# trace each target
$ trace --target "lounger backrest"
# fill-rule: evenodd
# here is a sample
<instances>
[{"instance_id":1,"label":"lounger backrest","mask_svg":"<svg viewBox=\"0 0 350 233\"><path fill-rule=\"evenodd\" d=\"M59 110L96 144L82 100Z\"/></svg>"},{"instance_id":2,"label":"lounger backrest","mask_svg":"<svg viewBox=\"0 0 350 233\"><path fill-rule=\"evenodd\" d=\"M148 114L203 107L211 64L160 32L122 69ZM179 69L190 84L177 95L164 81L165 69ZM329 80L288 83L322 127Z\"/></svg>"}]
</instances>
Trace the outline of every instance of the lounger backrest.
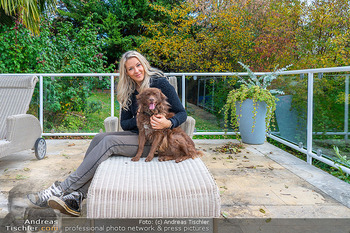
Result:
<instances>
[{"instance_id":1,"label":"lounger backrest","mask_svg":"<svg viewBox=\"0 0 350 233\"><path fill-rule=\"evenodd\" d=\"M170 84L174 87L177 93L178 93L177 78L174 76L170 76L172 77L168 77L168 80Z\"/></svg>"},{"instance_id":2,"label":"lounger backrest","mask_svg":"<svg viewBox=\"0 0 350 233\"><path fill-rule=\"evenodd\" d=\"M0 139L4 139L6 134L6 120L8 116L20 114L24 114L28 111L30 102L32 97L35 86L38 79L36 76L19 76L10 75L6 76L0 76Z\"/></svg>"}]
</instances>

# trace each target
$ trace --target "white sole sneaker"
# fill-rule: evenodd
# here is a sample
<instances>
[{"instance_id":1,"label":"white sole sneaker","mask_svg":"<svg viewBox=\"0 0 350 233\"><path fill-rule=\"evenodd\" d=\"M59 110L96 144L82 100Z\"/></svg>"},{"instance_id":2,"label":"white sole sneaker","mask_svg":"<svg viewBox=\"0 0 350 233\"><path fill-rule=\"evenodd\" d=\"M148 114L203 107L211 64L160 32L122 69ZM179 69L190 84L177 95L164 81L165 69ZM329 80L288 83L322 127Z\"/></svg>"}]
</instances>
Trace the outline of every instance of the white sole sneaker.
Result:
<instances>
[{"instance_id":1,"label":"white sole sneaker","mask_svg":"<svg viewBox=\"0 0 350 233\"><path fill-rule=\"evenodd\" d=\"M65 202L58 197L54 196L52 196L48 201L48 206L52 208L52 209L56 209L60 211L61 213L75 217L79 217L81 214L82 213L75 211L77 210L72 210Z\"/></svg>"}]
</instances>

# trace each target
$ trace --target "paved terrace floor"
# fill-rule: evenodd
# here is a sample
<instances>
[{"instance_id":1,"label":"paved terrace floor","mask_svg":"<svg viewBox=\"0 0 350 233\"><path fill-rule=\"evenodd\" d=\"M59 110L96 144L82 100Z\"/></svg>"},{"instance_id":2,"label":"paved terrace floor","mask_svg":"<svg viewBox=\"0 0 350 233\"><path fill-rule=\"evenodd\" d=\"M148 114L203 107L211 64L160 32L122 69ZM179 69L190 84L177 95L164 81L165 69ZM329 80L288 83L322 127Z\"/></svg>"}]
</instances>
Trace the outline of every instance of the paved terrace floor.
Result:
<instances>
[{"instance_id":1,"label":"paved terrace floor","mask_svg":"<svg viewBox=\"0 0 350 233\"><path fill-rule=\"evenodd\" d=\"M234 140L194 140L197 148L205 152L203 160L213 175L220 190L221 196L222 215L226 217L241 218L350 218L350 185L316 168L268 143L261 145L248 145L238 154L217 153L214 149ZM30 150L20 152L0 159L0 219L8 213L7 204L8 192L18 184L24 192L38 191L49 186L56 180L62 180L78 167L89 144L90 140L47 140L48 149L47 157L39 161L35 159L34 153ZM24 196L23 203L27 201Z\"/></svg>"}]
</instances>

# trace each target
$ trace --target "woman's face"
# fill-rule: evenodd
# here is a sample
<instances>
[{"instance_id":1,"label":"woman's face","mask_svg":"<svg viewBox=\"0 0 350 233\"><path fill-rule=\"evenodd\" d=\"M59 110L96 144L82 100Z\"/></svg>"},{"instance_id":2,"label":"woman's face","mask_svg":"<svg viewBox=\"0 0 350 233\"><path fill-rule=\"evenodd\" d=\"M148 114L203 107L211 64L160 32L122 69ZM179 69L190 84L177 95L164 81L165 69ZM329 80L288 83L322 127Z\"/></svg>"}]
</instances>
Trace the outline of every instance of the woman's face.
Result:
<instances>
[{"instance_id":1,"label":"woman's face","mask_svg":"<svg viewBox=\"0 0 350 233\"><path fill-rule=\"evenodd\" d=\"M127 75L132 79L139 85L141 85L142 81L144 80L144 76L145 72L144 73L144 68L138 59L134 57L132 57L125 62L125 66Z\"/></svg>"}]
</instances>

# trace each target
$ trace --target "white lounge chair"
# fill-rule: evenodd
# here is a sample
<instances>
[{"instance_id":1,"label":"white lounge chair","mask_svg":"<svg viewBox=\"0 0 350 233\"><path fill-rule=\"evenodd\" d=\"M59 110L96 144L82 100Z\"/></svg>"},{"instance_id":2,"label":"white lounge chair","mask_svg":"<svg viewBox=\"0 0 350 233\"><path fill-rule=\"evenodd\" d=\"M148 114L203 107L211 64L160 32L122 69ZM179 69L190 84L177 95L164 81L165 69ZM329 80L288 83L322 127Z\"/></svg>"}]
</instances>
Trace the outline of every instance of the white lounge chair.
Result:
<instances>
[{"instance_id":1,"label":"white lounge chair","mask_svg":"<svg viewBox=\"0 0 350 233\"><path fill-rule=\"evenodd\" d=\"M220 216L220 197L218 188L211 174L203 162L200 158L193 159L189 159L179 163L173 161L159 162L156 158L149 162L144 162L145 158L141 158L140 162L132 162L130 157L112 156L100 164L95 174L89 189L87 201L87 217L95 219L106 218L187 218L199 217L215 218ZM113 130L117 131L121 130L119 122L117 117L110 117L105 120L105 126L107 131ZM195 121L192 117L188 117L187 121L181 126L191 138L193 135ZM176 77L170 77L168 81L177 89Z\"/></svg>"},{"instance_id":2,"label":"white lounge chair","mask_svg":"<svg viewBox=\"0 0 350 233\"><path fill-rule=\"evenodd\" d=\"M36 76L20 76L8 75L6 76L0 76L0 158L11 154L17 152L28 149L34 149L37 159L43 159L46 153L46 142L41 136L42 131L38 119L34 116L26 113L29 108L35 86L38 79Z\"/></svg>"}]
</instances>

